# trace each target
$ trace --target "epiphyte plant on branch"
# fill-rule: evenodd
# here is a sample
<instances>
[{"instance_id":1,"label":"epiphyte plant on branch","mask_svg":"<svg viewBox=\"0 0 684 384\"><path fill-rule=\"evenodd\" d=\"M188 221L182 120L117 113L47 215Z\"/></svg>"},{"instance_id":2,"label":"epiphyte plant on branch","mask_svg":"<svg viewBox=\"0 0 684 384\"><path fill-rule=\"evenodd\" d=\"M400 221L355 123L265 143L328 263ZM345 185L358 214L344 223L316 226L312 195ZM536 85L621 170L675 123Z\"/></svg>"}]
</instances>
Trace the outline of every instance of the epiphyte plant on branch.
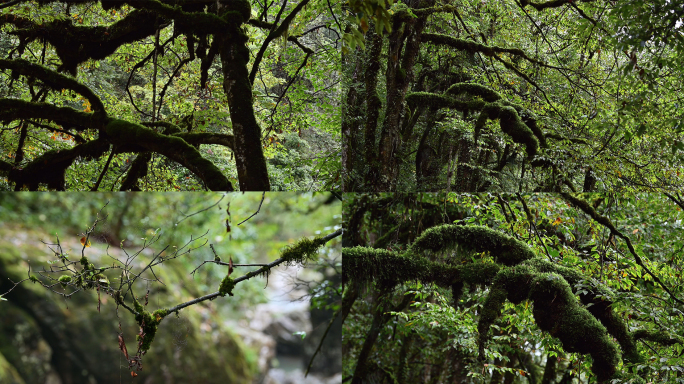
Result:
<instances>
[{"instance_id":1,"label":"epiphyte plant on branch","mask_svg":"<svg viewBox=\"0 0 684 384\"><path fill-rule=\"evenodd\" d=\"M116 337L109 340L118 345L134 378L143 368L143 357L151 348L159 327L163 320L171 314L178 314L185 308L222 297L234 296L242 283L257 277L265 277L268 285L268 275L279 265L293 265L302 266L319 260L319 250L331 240L341 235L341 229L313 239L303 238L287 246L278 253L278 257L273 262L254 264L250 263L234 264L231 256L223 256L228 262L222 262L213 245L209 245L215 257L200 264L190 274L199 275L200 267L207 263L226 266L225 277L217 287L215 292L176 304L161 307L154 310L149 309L155 295L166 289L167 285L176 283L167 279L162 280L160 271L166 264L178 262L208 245L207 233L197 236L190 236L190 240L179 246L166 245L160 248L163 230L158 229L148 233L148 237L142 238L142 245L134 252L127 251L121 242L122 257L111 256L107 245L107 256L112 259L110 264L93 262L88 256L92 238L99 236L97 227L108 219L103 213L106 203L92 225L82 234L81 246L77 255L69 254L58 235L53 243L46 243L54 257L49 262L49 269L29 269L27 279L13 281L8 291L0 295L4 299L12 300L12 291L23 284L34 283L67 300L84 291L97 291L97 311L106 302L105 295L113 298L118 319L120 308L129 312L138 326L135 354L128 350L132 343L123 332L120 319ZM244 268L254 268L237 277L235 271ZM198 213L185 215L184 219L193 216ZM217 203L204 210L215 207Z\"/></svg>"},{"instance_id":2,"label":"epiphyte plant on branch","mask_svg":"<svg viewBox=\"0 0 684 384\"><path fill-rule=\"evenodd\" d=\"M301 122L283 122L277 104L299 103L300 83L308 82L310 88L322 86L304 78L305 67L331 42L320 31L336 32L336 26L318 11L318 1L304 0L295 5L285 3L268 6L249 0L190 0L96 1L71 0L0 1L0 109L3 128L0 170L7 188L37 190L40 186L58 190L71 189L93 190L200 189L223 191L239 190L271 190L267 158L284 151L276 132L301 130ZM297 63L305 56L297 72L282 57ZM324 90L310 106L327 97ZM290 80L283 91L282 76ZM316 10L304 8L310 3ZM283 183L275 179L280 190Z\"/></svg>"},{"instance_id":3,"label":"epiphyte plant on branch","mask_svg":"<svg viewBox=\"0 0 684 384\"><path fill-rule=\"evenodd\" d=\"M516 308L530 308L536 327L559 342L558 363L563 352L591 356L593 377L600 383L628 382L625 374L636 372L654 360L638 348L639 343L654 342L665 348L678 345L672 352L680 355L684 339L672 333L662 324L654 329L646 322L636 325L628 322L626 316L615 310L615 303L625 292L575 268L563 265L551 256L550 250L559 249L551 242L542 240L538 233L545 230L531 222L528 241L478 224L464 218L453 224L425 224L427 228L405 247L388 246L384 235L376 237L374 247L348 245L360 242L349 232L345 233L347 245L343 250L345 293L343 299L343 319L349 315L355 302L361 314L370 309L372 320L365 320L369 329L358 345L348 372L351 383L361 383L373 379L385 382L406 380L410 362L455 366L455 371L463 370L468 342L458 338L469 322L458 315L446 316L451 309L463 313L477 313L475 359L468 367L476 371L499 367L490 382L500 383L502 371L514 372L518 359L528 372L530 382L550 383L556 375L535 373L536 368L513 350L510 363L504 364L501 348L490 349L489 344L494 338L499 345L518 336L506 336L506 332L523 332L521 324L511 325L510 309L503 311L511 303ZM624 241L629 253L622 258L633 259L630 265L660 290L664 301L682 311L681 292L671 281L663 282L664 272L655 271L656 266L646 261L629 238L606 216L598 213L595 206L602 198L589 201L573 195L561 195L562 201L585 214L613 237ZM379 363L373 363L372 352L385 323L392 325L389 337L401 352ZM432 342L445 357L435 358L428 352L411 352L416 336L415 332L435 332ZM412 233L393 220L387 234L401 243ZM356 212L373 212L377 201L358 199ZM498 201L508 221L515 212L500 195ZM461 214L455 209L444 209L438 203L436 215L451 216ZM399 216L408 222L418 217L401 207ZM555 373L556 358L548 355L547 371ZM361 317L357 317L347 325L350 332L358 332L357 323ZM434 286L429 297L420 293L419 286ZM527 242L538 239L544 244L534 250ZM450 291L451 301L441 300L439 292ZM482 288L481 301L473 300L473 292ZM428 369L431 379L439 380L441 373ZM349 226L359 226L352 209ZM530 220L535 214L524 205L523 212ZM409 331L401 331L400 318L406 320ZM553 231L560 221L560 216L554 223L543 226ZM392 302L391 293L397 291L400 303ZM679 197L670 196L681 211ZM637 374L628 378L645 384ZM678 364L662 356L667 366ZM371 297L370 301L360 303L359 297ZM442 329L450 330L450 337L443 336ZM486 379L475 374L472 382ZM414 206L431 206L427 200ZM381 205L392 204L392 199L386 199ZM533 349L545 344L534 341ZM466 309L475 304L475 311ZM416 308L408 309L409 302ZM479 216L485 223L489 219ZM403 202L409 208L412 203Z\"/></svg>"},{"instance_id":4,"label":"epiphyte plant on branch","mask_svg":"<svg viewBox=\"0 0 684 384\"><path fill-rule=\"evenodd\" d=\"M677 97L683 68L678 60L683 48L671 32L681 14L666 1L623 3L611 1L536 1L461 2L449 0L348 0L346 9L349 21L343 52L343 167L345 191L450 191L471 192L529 190L544 192L612 190L618 188L679 190L682 184L683 140ZM662 18L657 28L652 28L647 20ZM633 159L649 159L641 164Z\"/></svg>"}]
</instances>

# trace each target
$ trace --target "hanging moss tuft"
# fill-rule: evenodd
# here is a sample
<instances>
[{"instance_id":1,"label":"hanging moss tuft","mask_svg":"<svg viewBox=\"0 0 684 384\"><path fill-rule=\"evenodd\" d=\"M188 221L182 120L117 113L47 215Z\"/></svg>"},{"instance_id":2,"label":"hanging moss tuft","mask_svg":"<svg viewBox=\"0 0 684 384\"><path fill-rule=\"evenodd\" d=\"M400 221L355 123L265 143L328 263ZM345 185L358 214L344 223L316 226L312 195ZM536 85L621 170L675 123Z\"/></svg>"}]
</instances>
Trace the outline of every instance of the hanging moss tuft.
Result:
<instances>
[{"instance_id":1,"label":"hanging moss tuft","mask_svg":"<svg viewBox=\"0 0 684 384\"><path fill-rule=\"evenodd\" d=\"M288 265L303 264L309 261L314 261L318 259L318 249L327 242L322 238L317 238L312 240L304 238L292 245L285 248L282 252L280 257L287 261Z\"/></svg>"},{"instance_id":2,"label":"hanging moss tuft","mask_svg":"<svg viewBox=\"0 0 684 384\"><path fill-rule=\"evenodd\" d=\"M226 294L231 295L229 296L234 296L232 292L236 284L233 279L226 275L226 276L222 281L219 288L219 295L222 296L226 296Z\"/></svg>"},{"instance_id":3,"label":"hanging moss tuft","mask_svg":"<svg viewBox=\"0 0 684 384\"><path fill-rule=\"evenodd\" d=\"M500 126L503 132L510 136L514 142L524 144L529 158L533 157L537 154L539 146L539 141L530 128L523 122L518 114L513 107L508 106L506 107L502 107L499 112Z\"/></svg>"},{"instance_id":4,"label":"hanging moss tuft","mask_svg":"<svg viewBox=\"0 0 684 384\"><path fill-rule=\"evenodd\" d=\"M142 336L137 334L137 341L143 340L140 345L140 350L144 353L149 350L153 341L160 322L169 312L165 310L158 310L154 312L154 314L144 310L144 308L137 299L134 298L133 301L135 310L139 314L134 318L138 324L142 329Z\"/></svg>"},{"instance_id":5,"label":"hanging moss tuft","mask_svg":"<svg viewBox=\"0 0 684 384\"><path fill-rule=\"evenodd\" d=\"M491 287L481 311L478 323L478 331L479 335L478 340L479 358L484 360L484 347L489 339L489 330L491 326L500 314L507 295L506 291L501 287L495 284Z\"/></svg>"}]
</instances>

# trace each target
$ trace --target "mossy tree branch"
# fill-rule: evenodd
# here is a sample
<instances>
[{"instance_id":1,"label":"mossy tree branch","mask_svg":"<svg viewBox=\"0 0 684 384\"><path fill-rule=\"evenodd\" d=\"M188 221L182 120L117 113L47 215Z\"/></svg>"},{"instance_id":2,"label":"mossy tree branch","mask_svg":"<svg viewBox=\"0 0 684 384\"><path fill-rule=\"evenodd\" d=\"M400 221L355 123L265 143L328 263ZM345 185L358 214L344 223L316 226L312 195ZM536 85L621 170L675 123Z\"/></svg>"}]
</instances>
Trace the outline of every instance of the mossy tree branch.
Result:
<instances>
[{"instance_id":1,"label":"mossy tree branch","mask_svg":"<svg viewBox=\"0 0 684 384\"><path fill-rule=\"evenodd\" d=\"M289 248L281 254L280 258L256 270L234 279L231 279L231 284L233 287L239 283L256 276L265 274L274 267L284 263L297 263L299 259L303 262L305 260L310 260L315 257L313 256L312 245L316 250L329 241L341 235L344 231L340 229L323 237L312 240L304 239L306 242L306 246L301 247L301 242ZM222 293L219 291L188 301L164 310L169 314L178 311L189 306L227 294L227 292Z\"/></svg>"},{"instance_id":2,"label":"mossy tree branch","mask_svg":"<svg viewBox=\"0 0 684 384\"><path fill-rule=\"evenodd\" d=\"M659 277L652 272L643 262L643 261L634 248L629 237L625 235L616 228L608 218L597 213L595 209L587 202L568 193L561 193L561 196L567 201L584 212L597 222L610 230L611 234L624 240L630 252L639 266L643 268L669 295L672 299L681 305L684 305L684 301L680 299L661 281Z\"/></svg>"},{"instance_id":3,"label":"mossy tree branch","mask_svg":"<svg viewBox=\"0 0 684 384\"><path fill-rule=\"evenodd\" d=\"M109 119L105 132L110 142L116 145L125 146L140 146L145 151L157 152L182 165L197 175L210 190L233 190L231 183L213 163L203 158L197 150L181 138L172 136L166 136L140 125L122 120L114 119Z\"/></svg>"},{"instance_id":4,"label":"mossy tree branch","mask_svg":"<svg viewBox=\"0 0 684 384\"><path fill-rule=\"evenodd\" d=\"M73 19L57 20L44 24L37 24L28 19L16 18L10 14L0 21L0 25L7 23L14 24L18 29L11 33L20 37L19 53L22 53L27 44L38 39L46 41L51 44L62 61L62 65L57 69L75 75L78 64L82 63L90 59L97 60L103 59L113 53L122 45L143 39L154 34L157 25L164 24L155 22L159 16L156 12L145 10L134 10L125 17L109 26L86 27L73 25Z\"/></svg>"},{"instance_id":5,"label":"mossy tree branch","mask_svg":"<svg viewBox=\"0 0 684 384\"><path fill-rule=\"evenodd\" d=\"M501 100L501 94L487 87L478 84L466 83L455 83L443 94L437 94L425 92L415 92L407 95L406 100L409 106L414 109L418 106L422 106L434 108L452 108L465 113L472 111L480 110L481 114L475 124L474 137L477 138L487 119L498 119L501 130L512 138L514 142L524 144L529 158L533 158L538 152L539 146L546 147L546 141L543 133L536 123L536 118L529 116L524 122L520 115L522 108L512 103ZM475 98L466 101L452 97L464 93Z\"/></svg>"},{"instance_id":6,"label":"mossy tree branch","mask_svg":"<svg viewBox=\"0 0 684 384\"><path fill-rule=\"evenodd\" d=\"M56 150L50 151L35 159L22 168L15 168L9 172L9 180L15 182L16 189L27 183L30 189L36 189L39 183L45 183L51 188L64 189L64 170L70 166L76 157L97 158L103 155L110 144L114 144L119 152L140 152L153 151L179 163L194 173L212 190L233 190L231 183L213 163L203 158L197 150L180 137L185 136L191 141L197 144L205 143L220 144L228 146L233 145L229 135L201 134L182 134L178 137L163 135L143 126L122 120L108 118L104 119L96 113L80 112L68 107L58 107L43 103L35 103L13 99L0 99L0 120L12 120L24 118L41 118L76 127L81 130L90 129L100 129L100 139L79 145L67 150Z\"/></svg>"},{"instance_id":7,"label":"mossy tree branch","mask_svg":"<svg viewBox=\"0 0 684 384\"><path fill-rule=\"evenodd\" d=\"M544 65L542 62L528 56L523 50L515 48L507 48L487 45L478 43L472 40L461 39L446 35L430 33L423 33L421 36L422 41L445 45L449 46L456 49L476 53L474 52L479 52L487 56L493 56L498 53L506 53L521 57L530 62L535 64Z\"/></svg>"},{"instance_id":8,"label":"mossy tree branch","mask_svg":"<svg viewBox=\"0 0 684 384\"><path fill-rule=\"evenodd\" d=\"M489 339L489 329L499 316L505 299L515 304L528 300L533 303L535 320L541 329L561 340L566 351L592 355L594 362L592 369L601 383L615 377L620 355L617 346L609 336L615 337L620 345L624 360L635 363L643 360L637 350L635 341L644 337L668 345L682 340L670 336L643 331L629 332L625 322L612 310L611 291L594 281L586 279L580 272L568 267L560 266L536 256L526 244L491 229L477 226L443 225L426 230L405 252L398 252L360 247L342 249L345 265L342 278L349 283L347 289L357 293L360 287L374 281L382 291L391 290L399 284L416 280L445 287L452 286L456 302L464 283L475 284L492 284L478 322L480 358L484 356L485 345ZM451 250L457 245L470 254L488 251L497 263L484 260L456 266L433 261L424 256ZM578 284L583 286L579 302L575 296Z\"/></svg>"},{"instance_id":9,"label":"mossy tree branch","mask_svg":"<svg viewBox=\"0 0 684 384\"><path fill-rule=\"evenodd\" d=\"M93 110L99 112L103 118L106 117L106 111L100 99L91 89L72 78L61 74L47 67L21 59L8 60L4 59L0 59L0 69L10 69L15 77L22 75L31 78L41 80L47 86L56 91L60 91L63 89L70 89L84 96L92 106Z\"/></svg>"}]
</instances>

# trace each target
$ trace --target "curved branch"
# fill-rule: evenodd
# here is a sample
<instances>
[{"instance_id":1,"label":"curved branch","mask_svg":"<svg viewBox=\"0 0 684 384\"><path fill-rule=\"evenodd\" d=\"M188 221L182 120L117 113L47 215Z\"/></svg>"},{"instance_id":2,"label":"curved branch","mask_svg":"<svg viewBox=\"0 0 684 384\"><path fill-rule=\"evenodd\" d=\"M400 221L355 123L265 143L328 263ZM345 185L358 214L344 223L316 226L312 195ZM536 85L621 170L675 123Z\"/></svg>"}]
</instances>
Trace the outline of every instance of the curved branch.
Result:
<instances>
[{"instance_id":1,"label":"curved branch","mask_svg":"<svg viewBox=\"0 0 684 384\"><path fill-rule=\"evenodd\" d=\"M49 151L37 157L21 168L17 167L10 170L8 174L8 181L15 182L15 190L20 190L24 185L28 186L29 190L37 190L39 184L47 184L48 188L59 190L65 190L65 185L64 172L78 158L92 159L102 157L109 149L109 144L102 139L98 139L77 145L69 149L58 150L58 149ZM2 167L4 171L6 167Z\"/></svg>"},{"instance_id":2,"label":"curved branch","mask_svg":"<svg viewBox=\"0 0 684 384\"><path fill-rule=\"evenodd\" d=\"M271 31L266 38L260 49L255 57L249 77L250 84L253 84L261 61L266 50L271 41L284 34L289 27L289 24L310 0L302 0L285 18L279 26Z\"/></svg>"},{"instance_id":3,"label":"curved branch","mask_svg":"<svg viewBox=\"0 0 684 384\"><path fill-rule=\"evenodd\" d=\"M610 230L612 234L623 239L638 265L642 267L670 296L674 300L679 304L684 305L684 301L676 297L668 287L643 263L643 261L634 248L629 237L618 231L612 223L609 218L598 214L592 206L584 200L575 197L567 193L561 193L561 196L567 201L584 212L597 222Z\"/></svg>"},{"instance_id":4,"label":"curved branch","mask_svg":"<svg viewBox=\"0 0 684 384\"><path fill-rule=\"evenodd\" d=\"M155 21L158 17L158 13L146 10L134 10L122 19L108 26L83 27L73 25L73 20L58 20L45 24L37 24L32 21L20 18L14 18L11 14L6 15L4 22L13 24L20 29L11 33L21 37L21 47L37 39L42 39L50 43L55 49L62 62L57 71L66 71L75 76L77 65L90 59L97 60L103 59L113 53L122 45L140 40L155 33L156 25L164 25L164 23L155 24Z\"/></svg>"},{"instance_id":5,"label":"curved branch","mask_svg":"<svg viewBox=\"0 0 684 384\"><path fill-rule=\"evenodd\" d=\"M72 78L61 74L47 67L21 59L8 60L4 59L0 59L0 68L13 70L13 76L23 75L27 77L35 78L40 80L46 85L54 90L59 91L63 89L70 89L84 96L92 106L94 111L102 112L104 118L106 115L106 111L100 99L91 89Z\"/></svg>"},{"instance_id":6,"label":"curved branch","mask_svg":"<svg viewBox=\"0 0 684 384\"><path fill-rule=\"evenodd\" d=\"M141 125L117 119L109 119L105 129L109 141L116 145L141 147L148 151L157 152L182 165L197 175L206 185L210 190L221 191L233 191L232 185L225 175L210 161L203 158L197 150L181 138L172 136L167 136L156 132Z\"/></svg>"},{"instance_id":7,"label":"curved branch","mask_svg":"<svg viewBox=\"0 0 684 384\"><path fill-rule=\"evenodd\" d=\"M440 44L449 46L456 49L471 52L480 52L487 56L495 56L496 53L507 53L521 57L533 63L546 66L543 62L539 61L528 56L523 50L515 48L506 48L481 44L471 40L460 39L446 35L430 33L423 33L421 36L421 42L430 42L434 44Z\"/></svg>"},{"instance_id":8,"label":"curved branch","mask_svg":"<svg viewBox=\"0 0 684 384\"><path fill-rule=\"evenodd\" d=\"M233 150L234 148L234 139L233 135L214 133L176 133L171 136L179 137L187 142L192 145L211 144L215 144L225 146Z\"/></svg>"},{"instance_id":9,"label":"curved branch","mask_svg":"<svg viewBox=\"0 0 684 384\"><path fill-rule=\"evenodd\" d=\"M92 113L82 112L69 107L58 107L50 104L38 102L32 102L16 99L9 99L5 98L0 100L0 121L9 121L21 119L45 119L56 122L61 125L75 126L77 130L84 130L89 128L96 129L101 129L104 122L100 115Z\"/></svg>"}]
</instances>

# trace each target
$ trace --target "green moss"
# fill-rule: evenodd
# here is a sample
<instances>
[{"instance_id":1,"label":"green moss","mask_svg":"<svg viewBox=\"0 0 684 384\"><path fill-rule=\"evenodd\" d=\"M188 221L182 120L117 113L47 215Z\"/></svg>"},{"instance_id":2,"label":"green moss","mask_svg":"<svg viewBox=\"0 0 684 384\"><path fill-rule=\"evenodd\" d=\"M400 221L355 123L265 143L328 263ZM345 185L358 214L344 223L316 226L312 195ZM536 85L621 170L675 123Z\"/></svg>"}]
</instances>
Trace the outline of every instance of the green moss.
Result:
<instances>
[{"instance_id":1,"label":"green moss","mask_svg":"<svg viewBox=\"0 0 684 384\"><path fill-rule=\"evenodd\" d=\"M159 309L153 312L153 313L155 320L157 320L159 322L165 317L168 315L168 310L164 309Z\"/></svg>"},{"instance_id":2,"label":"green moss","mask_svg":"<svg viewBox=\"0 0 684 384\"><path fill-rule=\"evenodd\" d=\"M38 282L39 282L39 279L34 275L30 275L29 277L30 281L35 282L33 283Z\"/></svg>"},{"instance_id":3,"label":"green moss","mask_svg":"<svg viewBox=\"0 0 684 384\"><path fill-rule=\"evenodd\" d=\"M140 345L140 351L147 352L150 348L156 334L158 327L160 321L157 321L155 317L151 313L147 311L142 311L136 318L137 322L142 329L142 338L139 334L136 339L143 342Z\"/></svg>"},{"instance_id":4,"label":"green moss","mask_svg":"<svg viewBox=\"0 0 684 384\"><path fill-rule=\"evenodd\" d=\"M484 359L484 349L485 345L489 339L489 330L491 326L500 314L507 295L506 291L501 287L495 284L491 287L481 311L478 323L478 331L479 335L478 339L479 355L480 359Z\"/></svg>"},{"instance_id":5,"label":"green moss","mask_svg":"<svg viewBox=\"0 0 684 384\"><path fill-rule=\"evenodd\" d=\"M67 284L65 283L68 283L72 281L72 277L68 275L63 275L59 277L58 281L61 283L62 287L66 287Z\"/></svg>"},{"instance_id":6,"label":"green moss","mask_svg":"<svg viewBox=\"0 0 684 384\"><path fill-rule=\"evenodd\" d=\"M343 281L351 281L362 286L369 282L374 281L383 287L388 289L406 281L418 281L431 282L438 280L441 285L450 285L452 278L447 275L448 266L437 266L422 256L408 252L401 254L386 250L361 247L352 248L343 248ZM436 268L433 273L431 266Z\"/></svg>"},{"instance_id":7,"label":"green moss","mask_svg":"<svg viewBox=\"0 0 684 384\"><path fill-rule=\"evenodd\" d=\"M609 336L605 327L585 308L579 304L567 282L558 273L539 273L531 283L530 294L530 299L534 301L533 313L536 321L540 328L560 340L565 351L592 355L593 362L592 370L600 382L608 380L615 374L619 360L619 354L617 346Z\"/></svg>"},{"instance_id":8,"label":"green moss","mask_svg":"<svg viewBox=\"0 0 684 384\"><path fill-rule=\"evenodd\" d=\"M444 251L460 246L464 249L471 252L484 252L489 251L496 261L506 265L514 265L528 259L534 258L535 254L525 243L500 232L483 226L447 225L433 227L427 230L411 245L410 250L415 253Z\"/></svg>"},{"instance_id":9,"label":"green moss","mask_svg":"<svg viewBox=\"0 0 684 384\"><path fill-rule=\"evenodd\" d=\"M251 3L247 0L231 0L233 1L223 2L226 11L231 12L236 12L240 17L241 24L244 23L250 19L251 13Z\"/></svg>"},{"instance_id":10,"label":"green moss","mask_svg":"<svg viewBox=\"0 0 684 384\"><path fill-rule=\"evenodd\" d=\"M138 314L142 314L144 312L144 308L137 299L134 298L133 300L134 304L134 308L135 310Z\"/></svg>"},{"instance_id":11,"label":"green moss","mask_svg":"<svg viewBox=\"0 0 684 384\"><path fill-rule=\"evenodd\" d=\"M140 348L144 353L149 350L156 334L160 321L168 314L168 311L162 309L154 312L154 314L144 310L144 308L137 299L134 298L133 301L135 310L139 314L134 318L138 324L142 329L142 338L139 334L136 339L140 341L142 340Z\"/></svg>"},{"instance_id":12,"label":"green moss","mask_svg":"<svg viewBox=\"0 0 684 384\"><path fill-rule=\"evenodd\" d=\"M219 292L220 296L226 296L226 294L233 296L233 295L232 291L236 284L233 279L226 275L226 276L222 281L219 288Z\"/></svg>"},{"instance_id":13,"label":"green moss","mask_svg":"<svg viewBox=\"0 0 684 384\"><path fill-rule=\"evenodd\" d=\"M282 252L280 258L285 259L289 265L298 264L302 264L308 261L314 261L318 259L318 249L327 242L323 238L317 238L312 240L304 238L292 245L285 248Z\"/></svg>"},{"instance_id":14,"label":"green moss","mask_svg":"<svg viewBox=\"0 0 684 384\"><path fill-rule=\"evenodd\" d=\"M528 157L532 158L537 154L539 146L539 141L530 128L523 122L518 114L513 107L507 106L509 107L502 107L499 114L500 124L502 131L511 137L514 142L520 143L525 145Z\"/></svg>"},{"instance_id":15,"label":"green moss","mask_svg":"<svg viewBox=\"0 0 684 384\"><path fill-rule=\"evenodd\" d=\"M498 101L502 98L500 94L492 89L488 87L479 84L471 83L456 83L447 89L446 93L449 94L455 95L463 93L467 93L476 96L482 97L485 101L490 102Z\"/></svg>"},{"instance_id":16,"label":"green moss","mask_svg":"<svg viewBox=\"0 0 684 384\"><path fill-rule=\"evenodd\" d=\"M408 105L412 110L419 106L434 108L450 108L458 110L462 112L466 110L474 110L481 109L485 104L485 102L481 100L468 100L470 101L457 100L449 95L445 95L427 92L414 92L407 94L405 99Z\"/></svg>"},{"instance_id":17,"label":"green moss","mask_svg":"<svg viewBox=\"0 0 684 384\"><path fill-rule=\"evenodd\" d=\"M81 266L82 265L86 270L89 264L89 263L88 259L84 256L80 259Z\"/></svg>"},{"instance_id":18,"label":"green moss","mask_svg":"<svg viewBox=\"0 0 684 384\"><path fill-rule=\"evenodd\" d=\"M480 260L472 263L468 263L457 267L458 275L458 279L463 282L471 284L481 284L491 282L500 270L500 266L492 262L484 262Z\"/></svg>"},{"instance_id":19,"label":"green moss","mask_svg":"<svg viewBox=\"0 0 684 384\"><path fill-rule=\"evenodd\" d=\"M131 146L154 152L159 153L180 164L194 173L205 182L209 189L216 190L233 191L232 184L216 165L201 156L197 149L179 137L163 135L141 125L118 119L108 119L105 130L109 140L116 145Z\"/></svg>"},{"instance_id":20,"label":"green moss","mask_svg":"<svg viewBox=\"0 0 684 384\"><path fill-rule=\"evenodd\" d=\"M429 260L424 259L420 261L420 265L426 269L421 279L425 283L433 282L439 286L444 287L448 287L452 286L458 274L458 268L453 266L429 261Z\"/></svg>"},{"instance_id":21,"label":"green moss","mask_svg":"<svg viewBox=\"0 0 684 384\"><path fill-rule=\"evenodd\" d=\"M538 271L525 263L509 268L505 268L498 274L494 280L494 284L497 285L503 286L508 293L507 297L509 301L515 304L518 304L528 299L530 290L530 283Z\"/></svg>"}]
</instances>

